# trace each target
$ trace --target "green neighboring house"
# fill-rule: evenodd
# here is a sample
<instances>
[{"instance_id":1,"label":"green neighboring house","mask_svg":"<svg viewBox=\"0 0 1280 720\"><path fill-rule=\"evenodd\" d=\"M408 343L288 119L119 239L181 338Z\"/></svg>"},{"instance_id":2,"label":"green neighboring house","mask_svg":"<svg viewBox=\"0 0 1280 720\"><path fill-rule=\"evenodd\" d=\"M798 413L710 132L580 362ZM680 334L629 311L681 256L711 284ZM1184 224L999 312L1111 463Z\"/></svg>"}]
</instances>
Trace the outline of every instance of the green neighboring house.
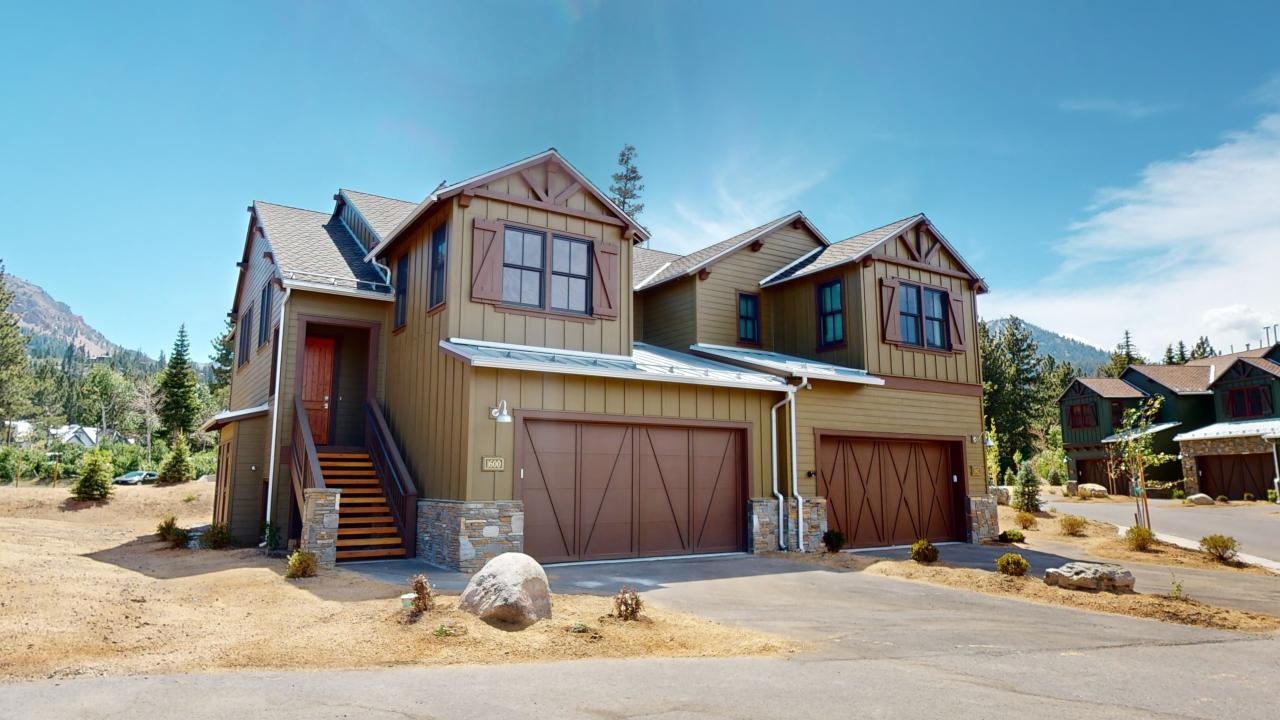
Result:
<instances>
[{"instance_id":1,"label":"green neighboring house","mask_svg":"<svg viewBox=\"0 0 1280 720\"><path fill-rule=\"evenodd\" d=\"M1096 483L1117 492L1126 492L1127 488L1114 487L1106 468L1108 442L1121 427L1125 410L1135 408L1148 397L1148 393L1121 379L1115 378L1076 378L1058 399L1064 450L1067 456L1068 476L1081 483Z\"/></svg>"}]
</instances>

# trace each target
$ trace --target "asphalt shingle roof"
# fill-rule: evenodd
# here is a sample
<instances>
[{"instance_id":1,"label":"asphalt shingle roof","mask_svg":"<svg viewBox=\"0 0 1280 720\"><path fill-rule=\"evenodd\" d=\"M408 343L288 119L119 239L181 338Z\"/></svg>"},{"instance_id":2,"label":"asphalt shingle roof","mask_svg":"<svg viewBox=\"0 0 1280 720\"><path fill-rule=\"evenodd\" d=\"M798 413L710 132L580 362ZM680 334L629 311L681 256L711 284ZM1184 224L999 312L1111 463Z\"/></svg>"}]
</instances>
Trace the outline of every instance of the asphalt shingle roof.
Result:
<instances>
[{"instance_id":1,"label":"asphalt shingle roof","mask_svg":"<svg viewBox=\"0 0 1280 720\"><path fill-rule=\"evenodd\" d=\"M1118 399L1141 398L1147 397L1146 393L1122 380L1114 378L1080 378L1076 380L1105 399Z\"/></svg>"},{"instance_id":2,"label":"asphalt shingle roof","mask_svg":"<svg viewBox=\"0 0 1280 720\"><path fill-rule=\"evenodd\" d=\"M1132 365L1130 369L1144 376L1178 394L1204 392L1208 390L1211 377L1211 368L1207 365Z\"/></svg>"},{"instance_id":3,"label":"asphalt shingle roof","mask_svg":"<svg viewBox=\"0 0 1280 720\"><path fill-rule=\"evenodd\" d=\"M1280 377L1280 364L1264 358L1259 358L1249 357L1244 359L1245 362L1276 377Z\"/></svg>"},{"instance_id":4,"label":"asphalt shingle roof","mask_svg":"<svg viewBox=\"0 0 1280 720\"><path fill-rule=\"evenodd\" d=\"M1229 354L1225 354L1211 357L1189 360L1185 365L1194 366L1203 366L1216 365L1221 369L1223 369L1239 358L1259 358L1263 357L1273 349L1273 346L1265 346Z\"/></svg>"},{"instance_id":5,"label":"asphalt shingle roof","mask_svg":"<svg viewBox=\"0 0 1280 720\"><path fill-rule=\"evenodd\" d=\"M256 201L254 207L272 250L274 258L285 280L294 280L330 284L347 289L387 291L382 277L373 266L363 260L363 253L359 244L339 221L330 214Z\"/></svg>"},{"instance_id":6,"label":"asphalt shingle roof","mask_svg":"<svg viewBox=\"0 0 1280 720\"><path fill-rule=\"evenodd\" d=\"M350 200L380 238L384 239L417 207L418 203L390 198L351 190L343 188L342 193Z\"/></svg>"},{"instance_id":7,"label":"asphalt shingle roof","mask_svg":"<svg viewBox=\"0 0 1280 720\"><path fill-rule=\"evenodd\" d=\"M838 265L858 259L868 251L905 230L925 216L917 214L832 244L817 252L803 258L784 269L764 283L767 286L819 272Z\"/></svg>"},{"instance_id":8,"label":"asphalt shingle roof","mask_svg":"<svg viewBox=\"0 0 1280 720\"><path fill-rule=\"evenodd\" d=\"M794 212L783 217L777 218L758 226L674 260L664 269L642 286L646 288L655 286L689 273L703 264L743 243L773 226L782 224L786 221L802 215L798 212Z\"/></svg>"},{"instance_id":9,"label":"asphalt shingle roof","mask_svg":"<svg viewBox=\"0 0 1280 720\"><path fill-rule=\"evenodd\" d=\"M679 254L649 249L641 246L636 246L633 251L632 267L633 273L633 286L638 286L665 265L681 258Z\"/></svg>"}]
</instances>

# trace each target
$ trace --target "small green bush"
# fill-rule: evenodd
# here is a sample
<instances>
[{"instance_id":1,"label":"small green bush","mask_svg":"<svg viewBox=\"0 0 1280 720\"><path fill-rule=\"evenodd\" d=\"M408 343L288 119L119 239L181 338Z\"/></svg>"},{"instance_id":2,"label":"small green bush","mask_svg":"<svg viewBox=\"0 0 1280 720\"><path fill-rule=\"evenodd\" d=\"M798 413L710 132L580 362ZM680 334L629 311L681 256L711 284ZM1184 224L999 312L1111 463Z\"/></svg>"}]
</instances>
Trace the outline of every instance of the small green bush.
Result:
<instances>
[{"instance_id":1,"label":"small green bush","mask_svg":"<svg viewBox=\"0 0 1280 720\"><path fill-rule=\"evenodd\" d=\"M846 538L844 534L838 530L827 530L822 537L822 541L828 552L833 553L839 552L844 547Z\"/></svg>"},{"instance_id":2,"label":"small green bush","mask_svg":"<svg viewBox=\"0 0 1280 720\"><path fill-rule=\"evenodd\" d=\"M185 436L179 434L175 439L173 446L158 472L158 484L175 484L190 481L195 477L195 469L191 461L189 449Z\"/></svg>"},{"instance_id":3,"label":"small green bush","mask_svg":"<svg viewBox=\"0 0 1280 720\"><path fill-rule=\"evenodd\" d=\"M623 586L615 596L613 600L615 615L618 619L625 621L633 621L638 620L643 608L643 601L633 588Z\"/></svg>"},{"instance_id":4,"label":"small green bush","mask_svg":"<svg viewBox=\"0 0 1280 720\"><path fill-rule=\"evenodd\" d=\"M189 547L191 536L190 530L185 528L177 527L172 530L170 534L169 541L172 547L176 549L184 549Z\"/></svg>"},{"instance_id":5,"label":"small green bush","mask_svg":"<svg viewBox=\"0 0 1280 720\"><path fill-rule=\"evenodd\" d=\"M227 524L212 524L201 536L200 541L203 548L210 549L226 549L234 546L235 542Z\"/></svg>"},{"instance_id":6,"label":"small green bush","mask_svg":"<svg viewBox=\"0 0 1280 720\"><path fill-rule=\"evenodd\" d=\"M1185 499L1186 495L1185 491L1181 489L1174 489L1171 495L1173 499L1180 500Z\"/></svg>"},{"instance_id":7,"label":"small green bush","mask_svg":"<svg viewBox=\"0 0 1280 720\"><path fill-rule=\"evenodd\" d=\"M1010 529L1001 532L998 537L998 540L1003 543L1019 543L1025 541L1025 536L1020 530L1014 529Z\"/></svg>"},{"instance_id":8,"label":"small green bush","mask_svg":"<svg viewBox=\"0 0 1280 720\"><path fill-rule=\"evenodd\" d=\"M1021 511L1031 513L1037 512L1041 509L1039 500L1040 484L1039 478L1035 474L1030 463L1023 463L1018 471L1012 501L1013 507Z\"/></svg>"},{"instance_id":9,"label":"small green bush","mask_svg":"<svg viewBox=\"0 0 1280 720\"><path fill-rule=\"evenodd\" d=\"M296 550L288 557L285 577L289 579L315 577L318 570L318 558L314 552L300 550Z\"/></svg>"},{"instance_id":10,"label":"small green bush","mask_svg":"<svg viewBox=\"0 0 1280 720\"><path fill-rule=\"evenodd\" d=\"M1246 502L1252 502L1256 501L1256 497L1251 493L1247 492L1243 494L1243 500Z\"/></svg>"},{"instance_id":11,"label":"small green bush","mask_svg":"<svg viewBox=\"0 0 1280 720\"><path fill-rule=\"evenodd\" d=\"M1215 498L1216 503L1229 504L1229 498L1224 495L1220 495Z\"/></svg>"},{"instance_id":12,"label":"small green bush","mask_svg":"<svg viewBox=\"0 0 1280 720\"><path fill-rule=\"evenodd\" d=\"M1015 522L1022 530L1029 530L1038 526L1038 522L1036 516L1028 512L1018 512L1015 518Z\"/></svg>"},{"instance_id":13,"label":"small green bush","mask_svg":"<svg viewBox=\"0 0 1280 720\"><path fill-rule=\"evenodd\" d=\"M100 501L108 499L112 492L112 475L113 467L110 453L104 450L97 450L84 456L81 466L79 476L72 485L71 493L76 500L85 501Z\"/></svg>"},{"instance_id":14,"label":"small green bush","mask_svg":"<svg viewBox=\"0 0 1280 720\"><path fill-rule=\"evenodd\" d=\"M1062 534L1070 536L1080 536L1084 535L1087 524L1085 518L1073 515L1065 515L1059 519L1059 528Z\"/></svg>"},{"instance_id":15,"label":"small green bush","mask_svg":"<svg viewBox=\"0 0 1280 720\"><path fill-rule=\"evenodd\" d=\"M995 564L998 571L1002 574L1013 576L1024 576L1029 569L1029 563L1020 554L1014 553L1007 553L998 557Z\"/></svg>"},{"instance_id":16,"label":"small green bush","mask_svg":"<svg viewBox=\"0 0 1280 720\"><path fill-rule=\"evenodd\" d=\"M172 515L168 515L158 524L156 532L158 538L163 541L172 541L175 532L180 529L177 525L176 518Z\"/></svg>"},{"instance_id":17,"label":"small green bush","mask_svg":"<svg viewBox=\"0 0 1280 720\"><path fill-rule=\"evenodd\" d=\"M262 538L268 551L273 552L279 549L281 544L280 539L280 530L279 526L271 522L265 522L262 527Z\"/></svg>"},{"instance_id":18,"label":"small green bush","mask_svg":"<svg viewBox=\"0 0 1280 720\"><path fill-rule=\"evenodd\" d=\"M1266 491L1267 501L1271 503L1276 503L1280 496L1278 496L1277 491L1273 489L1269 489Z\"/></svg>"},{"instance_id":19,"label":"small green bush","mask_svg":"<svg viewBox=\"0 0 1280 720\"><path fill-rule=\"evenodd\" d=\"M910 549L910 558L918 563L929 564L937 561L939 557L939 552L936 546L931 543L928 539L920 539L913 543Z\"/></svg>"},{"instance_id":20,"label":"small green bush","mask_svg":"<svg viewBox=\"0 0 1280 720\"><path fill-rule=\"evenodd\" d=\"M1155 539L1154 533L1150 529L1137 526L1133 526L1128 529L1125 534L1125 541L1126 545L1130 550L1144 552L1149 551L1154 543Z\"/></svg>"},{"instance_id":21,"label":"small green bush","mask_svg":"<svg viewBox=\"0 0 1280 720\"><path fill-rule=\"evenodd\" d=\"M1238 553L1239 545L1234 537L1218 534L1212 534L1202 538L1200 542L1200 548L1220 562L1227 563L1235 559Z\"/></svg>"},{"instance_id":22,"label":"small green bush","mask_svg":"<svg viewBox=\"0 0 1280 720\"><path fill-rule=\"evenodd\" d=\"M1049 471L1047 479L1050 486L1060 486L1064 485L1066 481L1065 472L1059 467L1055 466Z\"/></svg>"}]
</instances>

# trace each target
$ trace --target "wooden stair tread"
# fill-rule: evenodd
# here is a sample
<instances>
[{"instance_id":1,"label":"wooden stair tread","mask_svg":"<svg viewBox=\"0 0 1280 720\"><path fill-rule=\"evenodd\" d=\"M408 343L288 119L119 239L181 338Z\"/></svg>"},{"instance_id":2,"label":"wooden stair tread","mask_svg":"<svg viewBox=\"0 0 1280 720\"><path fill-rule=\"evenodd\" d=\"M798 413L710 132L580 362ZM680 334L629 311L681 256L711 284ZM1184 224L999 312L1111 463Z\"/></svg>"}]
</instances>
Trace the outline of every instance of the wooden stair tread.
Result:
<instances>
[{"instance_id":1,"label":"wooden stair tread","mask_svg":"<svg viewBox=\"0 0 1280 720\"><path fill-rule=\"evenodd\" d=\"M385 504L386 500L383 494L379 493L375 495L367 495L345 496L341 497L341 506L343 510L349 505L368 505Z\"/></svg>"},{"instance_id":2,"label":"wooden stair tread","mask_svg":"<svg viewBox=\"0 0 1280 720\"><path fill-rule=\"evenodd\" d=\"M387 524L368 527L340 527L338 531L338 536L373 535L382 535L389 534L398 535L397 527L393 524Z\"/></svg>"},{"instance_id":3,"label":"wooden stair tread","mask_svg":"<svg viewBox=\"0 0 1280 720\"><path fill-rule=\"evenodd\" d=\"M390 508L385 503L380 505L366 505L346 506L342 507L339 514L340 518L345 515L350 516L390 516Z\"/></svg>"},{"instance_id":4,"label":"wooden stair tread","mask_svg":"<svg viewBox=\"0 0 1280 720\"><path fill-rule=\"evenodd\" d=\"M383 548L360 550L338 550L336 554L338 560L365 558L398 557L402 557L406 554L403 547L395 547L393 548Z\"/></svg>"},{"instance_id":5,"label":"wooden stair tread","mask_svg":"<svg viewBox=\"0 0 1280 720\"><path fill-rule=\"evenodd\" d=\"M361 546L371 546L402 545L403 541L398 537L363 537L361 538L338 538L337 543L338 548Z\"/></svg>"},{"instance_id":6,"label":"wooden stair tread","mask_svg":"<svg viewBox=\"0 0 1280 720\"><path fill-rule=\"evenodd\" d=\"M317 451L317 457L322 459L345 458L368 458L369 454L363 451L341 452Z\"/></svg>"},{"instance_id":7,"label":"wooden stair tread","mask_svg":"<svg viewBox=\"0 0 1280 720\"><path fill-rule=\"evenodd\" d=\"M394 527L394 518L389 514L360 515L346 515L340 514L339 520L340 526L347 525L365 524L370 525L388 525Z\"/></svg>"}]
</instances>

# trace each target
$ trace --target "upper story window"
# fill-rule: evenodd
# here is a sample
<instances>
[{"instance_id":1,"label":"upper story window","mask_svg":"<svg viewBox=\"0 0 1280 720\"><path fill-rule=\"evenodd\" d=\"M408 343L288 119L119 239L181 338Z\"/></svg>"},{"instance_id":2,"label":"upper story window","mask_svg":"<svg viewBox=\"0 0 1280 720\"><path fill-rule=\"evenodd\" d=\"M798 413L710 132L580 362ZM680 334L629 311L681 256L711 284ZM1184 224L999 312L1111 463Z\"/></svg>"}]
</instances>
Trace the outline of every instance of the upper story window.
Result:
<instances>
[{"instance_id":1,"label":"upper story window","mask_svg":"<svg viewBox=\"0 0 1280 720\"><path fill-rule=\"evenodd\" d=\"M1097 413L1095 404L1090 402L1088 403L1076 403L1068 406L1068 426L1073 429L1085 429L1097 427Z\"/></svg>"},{"instance_id":2,"label":"upper story window","mask_svg":"<svg viewBox=\"0 0 1280 720\"><path fill-rule=\"evenodd\" d=\"M409 276L409 258L406 253L397 259L394 274L394 327L398 329L406 325L407 315L407 295Z\"/></svg>"},{"instance_id":3,"label":"upper story window","mask_svg":"<svg viewBox=\"0 0 1280 720\"><path fill-rule=\"evenodd\" d=\"M1110 400L1111 425L1113 429L1123 426L1125 408L1123 401L1119 400Z\"/></svg>"},{"instance_id":4,"label":"upper story window","mask_svg":"<svg viewBox=\"0 0 1280 720\"><path fill-rule=\"evenodd\" d=\"M899 315L901 343L934 349L949 349L950 345L948 335L947 295L944 291L906 283L900 283Z\"/></svg>"},{"instance_id":5,"label":"upper story window","mask_svg":"<svg viewBox=\"0 0 1280 720\"><path fill-rule=\"evenodd\" d=\"M587 241L554 236L552 242L550 307L555 310L583 314L588 313L591 280L590 275L590 263L591 243Z\"/></svg>"},{"instance_id":6,"label":"upper story window","mask_svg":"<svg viewBox=\"0 0 1280 720\"><path fill-rule=\"evenodd\" d=\"M839 345L844 343L844 315L842 281L838 279L818 287L819 343L820 347L830 347Z\"/></svg>"},{"instance_id":7,"label":"upper story window","mask_svg":"<svg viewBox=\"0 0 1280 720\"><path fill-rule=\"evenodd\" d=\"M743 343L760 344L760 328L759 295L748 293L738 293L738 341Z\"/></svg>"},{"instance_id":8,"label":"upper story window","mask_svg":"<svg viewBox=\"0 0 1280 720\"><path fill-rule=\"evenodd\" d=\"M544 272L543 233L507 227L504 234L502 286L502 300L507 303L541 308L543 304L543 280Z\"/></svg>"},{"instance_id":9,"label":"upper story window","mask_svg":"<svg viewBox=\"0 0 1280 720\"><path fill-rule=\"evenodd\" d=\"M1224 400L1226 415L1231 418L1238 419L1268 416L1273 412L1271 392L1269 386L1263 385L1256 385L1229 390Z\"/></svg>"},{"instance_id":10,"label":"upper story window","mask_svg":"<svg viewBox=\"0 0 1280 720\"><path fill-rule=\"evenodd\" d=\"M250 342L250 333L253 326L253 309L251 305L242 313L236 328L237 338L237 367L242 366L248 362L250 358L251 343Z\"/></svg>"},{"instance_id":11,"label":"upper story window","mask_svg":"<svg viewBox=\"0 0 1280 720\"><path fill-rule=\"evenodd\" d=\"M429 308L437 307L445 301L445 286L448 230L448 225L442 225L432 232L430 251L430 287Z\"/></svg>"},{"instance_id":12,"label":"upper story window","mask_svg":"<svg viewBox=\"0 0 1280 720\"><path fill-rule=\"evenodd\" d=\"M272 283L269 279L264 285L261 291L260 301L259 306L261 311L258 323L258 331L257 344L259 348L267 342L270 337L270 331L271 313L273 297L273 287Z\"/></svg>"}]
</instances>

